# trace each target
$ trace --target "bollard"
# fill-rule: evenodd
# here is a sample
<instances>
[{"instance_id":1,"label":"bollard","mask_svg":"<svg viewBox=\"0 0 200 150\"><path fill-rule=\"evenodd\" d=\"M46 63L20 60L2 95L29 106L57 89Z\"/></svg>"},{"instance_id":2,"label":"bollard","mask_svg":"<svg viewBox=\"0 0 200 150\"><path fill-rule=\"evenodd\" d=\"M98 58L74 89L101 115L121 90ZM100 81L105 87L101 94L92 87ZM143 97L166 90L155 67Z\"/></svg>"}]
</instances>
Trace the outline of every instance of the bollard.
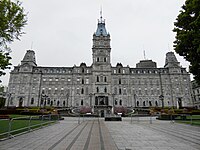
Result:
<instances>
[{"instance_id":1,"label":"bollard","mask_svg":"<svg viewBox=\"0 0 200 150\"><path fill-rule=\"evenodd\" d=\"M41 115L41 129L43 126L43 115Z\"/></svg>"},{"instance_id":2,"label":"bollard","mask_svg":"<svg viewBox=\"0 0 200 150\"><path fill-rule=\"evenodd\" d=\"M131 125L133 121L132 118L132 113L131 115Z\"/></svg>"},{"instance_id":3,"label":"bollard","mask_svg":"<svg viewBox=\"0 0 200 150\"><path fill-rule=\"evenodd\" d=\"M30 126L31 126L31 122L32 116L30 116L29 119L29 125L28 124L29 133L31 131L31 127Z\"/></svg>"},{"instance_id":4,"label":"bollard","mask_svg":"<svg viewBox=\"0 0 200 150\"><path fill-rule=\"evenodd\" d=\"M79 125L80 123L80 114L79 112L78 123Z\"/></svg>"},{"instance_id":5,"label":"bollard","mask_svg":"<svg viewBox=\"0 0 200 150\"><path fill-rule=\"evenodd\" d=\"M150 124L152 124L152 116L150 116Z\"/></svg>"},{"instance_id":6,"label":"bollard","mask_svg":"<svg viewBox=\"0 0 200 150\"><path fill-rule=\"evenodd\" d=\"M13 137L11 135L11 131L12 123L13 119L11 117L9 120L8 133L8 138L9 138Z\"/></svg>"}]
</instances>

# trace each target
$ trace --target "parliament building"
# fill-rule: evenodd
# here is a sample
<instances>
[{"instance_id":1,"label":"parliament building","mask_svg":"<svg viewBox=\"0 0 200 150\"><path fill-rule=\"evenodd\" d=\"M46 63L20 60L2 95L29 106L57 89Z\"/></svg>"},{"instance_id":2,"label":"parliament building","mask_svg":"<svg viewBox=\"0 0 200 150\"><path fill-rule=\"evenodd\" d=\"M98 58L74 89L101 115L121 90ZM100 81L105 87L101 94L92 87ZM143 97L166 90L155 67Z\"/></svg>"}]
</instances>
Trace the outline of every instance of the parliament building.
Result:
<instances>
[{"instance_id":1,"label":"parliament building","mask_svg":"<svg viewBox=\"0 0 200 150\"><path fill-rule=\"evenodd\" d=\"M96 111L100 111L106 113L114 107L120 106L127 107L136 107L140 108L156 106L160 107L163 106L175 107L190 106L192 101L191 96L191 89L190 76L186 69L181 67L173 52L168 52L166 55L164 67L158 69L156 62L149 60L142 60L136 64L135 68L124 66L120 63L115 66L111 66L111 55L110 34L106 31L105 22L101 16L98 22L97 29L93 36L92 55L93 61L91 65L83 63L77 66L69 67L52 67L38 66L35 57L35 52L32 50L27 50L23 59L19 65L14 67L10 74L8 89L9 95L7 99L6 105L19 107L22 106L37 106L42 107L46 106L65 107L74 107L85 106L92 107Z\"/></svg>"}]
</instances>

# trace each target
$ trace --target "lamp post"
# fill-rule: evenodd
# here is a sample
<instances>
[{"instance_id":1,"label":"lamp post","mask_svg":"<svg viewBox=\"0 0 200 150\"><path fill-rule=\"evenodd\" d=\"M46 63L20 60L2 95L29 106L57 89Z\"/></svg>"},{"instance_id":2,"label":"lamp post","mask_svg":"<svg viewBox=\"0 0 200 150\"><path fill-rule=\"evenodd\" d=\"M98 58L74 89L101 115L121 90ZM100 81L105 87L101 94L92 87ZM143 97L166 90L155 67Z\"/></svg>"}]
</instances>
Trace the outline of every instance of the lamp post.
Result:
<instances>
[{"instance_id":1,"label":"lamp post","mask_svg":"<svg viewBox=\"0 0 200 150\"><path fill-rule=\"evenodd\" d=\"M42 76L43 74L41 70L40 72L40 76L39 89L38 98L38 102L37 106L39 107L40 106L41 108L42 95L41 91L42 81Z\"/></svg>"},{"instance_id":2,"label":"lamp post","mask_svg":"<svg viewBox=\"0 0 200 150\"><path fill-rule=\"evenodd\" d=\"M49 96L45 95L44 96L44 108L46 106L47 98Z\"/></svg>"},{"instance_id":3,"label":"lamp post","mask_svg":"<svg viewBox=\"0 0 200 150\"><path fill-rule=\"evenodd\" d=\"M161 100L162 106L163 109L164 107L164 97L165 96L161 95L159 96L159 100Z\"/></svg>"},{"instance_id":4,"label":"lamp post","mask_svg":"<svg viewBox=\"0 0 200 150\"><path fill-rule=\"evenodd\" d=\"M9 106L11 95L11 93L7 93L7 109Z\"/></svg>"},{"instance_id":5,"label":"lamp post","mask_svg":"<svg viewBox=\"0 0 200 150\"><path fill-rule=\"evenodd\" d=\"M92 107L92 93L89 94L90 98L90 107Z\"/></svg>"},{"instance_id":6,"label":"lamp post","mask_svg":"<svg viewBox=\"0 0 200 150\"><path fill-rule=\"evenodd\" d=\"M68 107L68 103L69 97L69 93L66 94L67 102L67 109Z\"/></svg>"},{"instance_id":7,"label":"lamp post","mask_svg":"<svg viewBox=\"0 0 200 150\"><path fill-rule=\"evenodd\" d=\"M115 98L115 93L112 94L113 100L113 101L112 113L114 116L114 109L115 103L114 96Z\"/></svg>"},{"instance_id":8,"label":"lamp post","mask_svg":"<svg viewBox=\"0 0 200 150\"><path fill-rule=\"evenodd\" d=\"M94 94L90 93L89 95L90 99L90 106L92 110L91 110L93 114L94 110L92 106L92 95Z\"/></svg>"},{"instance_id":9,"label":"lamp post","mask_svg":"<svg viewBox=\"0 0 200 150\"><path fill-rule=\"evenodd\" d=\"M134 94L134 103L136 109L136 94Z\"/></svg>"}]
</instances>

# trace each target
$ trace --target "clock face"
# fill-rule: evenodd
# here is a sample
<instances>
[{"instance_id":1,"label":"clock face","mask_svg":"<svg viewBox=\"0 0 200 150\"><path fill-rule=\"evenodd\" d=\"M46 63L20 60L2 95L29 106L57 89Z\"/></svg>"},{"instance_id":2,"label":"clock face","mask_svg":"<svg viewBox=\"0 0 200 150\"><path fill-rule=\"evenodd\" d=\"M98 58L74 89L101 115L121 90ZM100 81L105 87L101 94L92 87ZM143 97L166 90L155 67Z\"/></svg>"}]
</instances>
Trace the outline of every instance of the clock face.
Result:
<instances>
[{"instance_id":1,"label":"clock face","mask_svg":"<svg viewBox=\"0 0 200 150\"><path fill-rule=\"evenodd\" d=\"M103 45L103 41L100 41L99 44L101 47Z\"/></svg>"}]
</instances>

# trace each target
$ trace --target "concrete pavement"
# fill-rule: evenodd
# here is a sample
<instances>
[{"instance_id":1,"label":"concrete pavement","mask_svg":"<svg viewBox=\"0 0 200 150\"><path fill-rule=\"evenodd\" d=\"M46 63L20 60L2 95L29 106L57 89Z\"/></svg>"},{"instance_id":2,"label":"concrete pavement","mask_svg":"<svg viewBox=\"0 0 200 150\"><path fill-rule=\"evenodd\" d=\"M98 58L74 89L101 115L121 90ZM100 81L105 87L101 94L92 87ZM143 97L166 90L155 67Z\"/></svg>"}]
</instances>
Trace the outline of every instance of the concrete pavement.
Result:
<instances>
[{"instance_id":1,"label":"concrete pavement","mask_svg":"<svg viewBox=\"0 0 200 150\"><path fill-rule=\"evenodd\" d=\"M150 120L150 118L135 118L131 120L131 118L123 118L123 121L109 122L110 121L105 122L103 118L84 118L78 119L80 118L66 118L58 123L26 134L21 135L5 141L0 141L0 150L62 150L66 149L79 150L113 150L117 149L124 150L179 150L200 150L200 128L187 125L182 125L174 123L167 121Z\"/></svg>"}]
</instances>

